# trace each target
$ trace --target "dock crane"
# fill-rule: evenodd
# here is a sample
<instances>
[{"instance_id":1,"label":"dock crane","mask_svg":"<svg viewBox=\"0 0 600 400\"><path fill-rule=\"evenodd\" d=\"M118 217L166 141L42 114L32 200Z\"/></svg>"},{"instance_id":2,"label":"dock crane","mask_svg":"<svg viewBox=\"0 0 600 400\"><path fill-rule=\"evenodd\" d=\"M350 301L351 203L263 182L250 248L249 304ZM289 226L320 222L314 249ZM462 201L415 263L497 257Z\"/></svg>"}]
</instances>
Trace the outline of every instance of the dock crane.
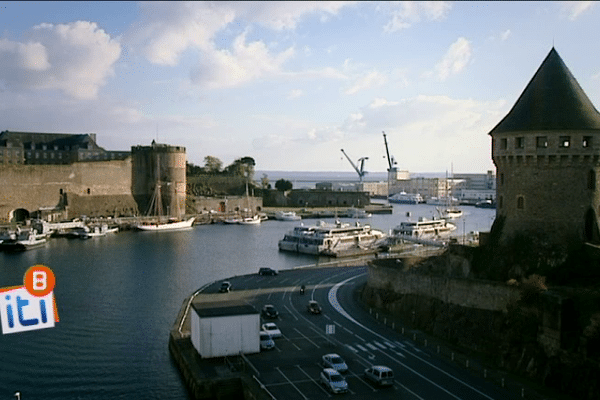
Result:
<instances>
[{"instance_id":1,"label":"dock crane","mask_svg":"<svg viewBox=\"0 0 600 400\"><path fill-rule=\"evenodd\" d=\"M368 157L363 157L358 159L358 164L360 165L360 169L356 164L355 165L349 157L344 151L342 148L341 151L346 157L353 167L357 173L359 177L359 182L362 182L363 177L368 172L364 170L364 164Z\"/></svg>"},{"instance_id":2,"label":"dock crane","mask_svg":"<svg viewBox=\"0 0 600 400\"><path fill-rule=\"evenodd\" d=\"M383 135L385 147L387 157L388 165L389 166L387 171L390 172L394 167L397 164L394 158L392 157L394 156L390 157L386 135L384 131L382 131L383 133Z\"/></svg>"}]
</instances>

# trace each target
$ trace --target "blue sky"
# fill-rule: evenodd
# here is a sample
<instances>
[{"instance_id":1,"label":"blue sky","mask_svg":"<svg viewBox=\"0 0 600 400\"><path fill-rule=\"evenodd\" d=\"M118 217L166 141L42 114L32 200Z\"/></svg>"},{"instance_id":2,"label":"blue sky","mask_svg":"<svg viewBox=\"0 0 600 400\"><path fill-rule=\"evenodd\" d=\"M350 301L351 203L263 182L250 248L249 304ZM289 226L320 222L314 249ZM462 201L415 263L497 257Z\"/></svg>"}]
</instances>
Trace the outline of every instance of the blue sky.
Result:
<instances>
[{"instance_id":1,"label":"blue sky","mask_svg":"<svg viewBox=\"0 0 600 400\"><path fill-rule=\"evenodd\" d=\"M226 166L239 157L253 156L258 170L315 171L352 171L352 167L339 150L343 148L353 160L367 156L366 170L379 173L387 169L382 131L387 133L390 150L400 168L415 172L484 172L492 168L489 131L506 115L553 45L596 107L600 106L600 23L600 5L593 2L81 2L0 2L0 130L77 133L96 133L99 145L111 150L127 150L136 145L149 145L152 140L186 147L189 161L203 166L205 156L217 156Z\"/></svg>"}]
</instances>

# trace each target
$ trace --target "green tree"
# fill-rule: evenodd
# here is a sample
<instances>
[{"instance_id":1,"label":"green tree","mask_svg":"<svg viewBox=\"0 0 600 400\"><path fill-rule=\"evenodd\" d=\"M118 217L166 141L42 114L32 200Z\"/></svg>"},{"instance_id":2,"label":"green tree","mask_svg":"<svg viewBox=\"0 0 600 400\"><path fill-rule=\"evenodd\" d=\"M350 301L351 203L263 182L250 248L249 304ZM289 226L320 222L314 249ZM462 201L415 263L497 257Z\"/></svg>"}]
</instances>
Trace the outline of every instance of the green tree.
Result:
<instances>
[{"instance_id":1,"label":"green tree","mask_svg":"<svg viewBox=\"0 0 600 400\"><path fill-rule=\"evenodd\" d=\"M201 167L188 162L186 164L186 175L189 176L196 176L202 174L204 171L205 170Z\"/></svg>"},{"instance_id":2,"label":"green tree","mask_svg":"<svg viewBox=\"0 0 600 400\"><path fill-rule=\"evenodd\" d=\"M285 192L286 191L291 190L293 186L292 182L284 179L281 179L275 182L275 188L279 191Z\"/></svg>"},{"instance_id":3,"label":"green tree","mask_svg":"<svg viewBox=\"0 0 600 400\"><path fill-rule=\"evenodd\" d=\"M229 175L239 176L246 177L249 181L253 181L254 173L255 160L251 157L244 157L235 160L235 161L224 169L224 172Z\"/></svg>"},{"instance_id":4,"label":"green tree","mask_svg":"<svg viewBox=\"0 0 600 400\"><path fill-rule=\"evenodd\" d=\"M205 166L204 167L206 173L211 174L217 174L221 172L222 167L223 163L222 162L219 158L212 156L206 156L204 159Z\"/></svg>"}]
</instances>

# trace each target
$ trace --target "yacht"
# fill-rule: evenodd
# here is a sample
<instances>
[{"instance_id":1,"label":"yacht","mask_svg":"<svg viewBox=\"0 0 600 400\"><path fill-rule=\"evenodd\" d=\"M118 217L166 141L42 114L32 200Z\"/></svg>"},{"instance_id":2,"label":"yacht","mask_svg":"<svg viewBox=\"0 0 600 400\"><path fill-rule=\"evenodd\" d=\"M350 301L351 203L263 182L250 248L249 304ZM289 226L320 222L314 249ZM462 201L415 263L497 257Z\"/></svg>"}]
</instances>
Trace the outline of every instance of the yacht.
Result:
<instances>
[{"instance_id":1,"label":"yacht","mask_svg":"<svg viewBox=\"0 0 600 400\"><path fill-rule=\"evenodd\" d=\"M275 218L276 220L287 221L296 221L301 220L301 216L297 215L296 212L292 211L277 211L275 214Z\"/></svg>"},{"instance_id":2,"label":"yacht","mask_svg":"<svg viewBox=\"0 0 600 400\"><path fill-rule=\"evenodd\" d=\"M192 227L195 217L192 217L186 220L182 220L171 218L167 222L151 223L143 223L136 225L136 229L143 231L152 231L157 232L168 231L183 230L192 229Z\"/></svg>"},{"instance_id":3,"label":"yacht","mask_svg":"<svg viewBox=\"0 0 600 400\"><path fill-rule=\"evenodd\" d=\"M43 246L47 243L47 234L40 234L34 229L32 230L21 231L14 234L12 238L4 240L0 243L0 249L6 251L22 251L31 249Z\"/></svg>"},{"instance_id":4,"label":"yacht","mask_svg":"<svg viewBox=\"0 0 600 400\"><path fill-rule=\"evenodd\" d=\"M440 219L434 218L432 220L420 217L418 221L411 221L401 222L401 224L395 227L393 230L394 235L406 238L423 239L431 239L446 238L456 229L456 225L450 223L445 219Z\"/></svg>"},{"instance_id":5,"label":"yacht","mask_svg":"<svg viewBox=\"0 0 600 400\"><path fill-rule=\"evenodd\" d=\"M353 251L364 251L373 249L382 244L386 237L385 233L379 230L373 229L368 225L361 225L358 221L353 225L346 223L342 223L338 221L334 224L328 224L321 221L317 224L312 226L298 226L288 233L278 242L278 246L281 251L288 251L308 254L333 256L337 256L344 252Z\"/></svg>"}]
</instances>

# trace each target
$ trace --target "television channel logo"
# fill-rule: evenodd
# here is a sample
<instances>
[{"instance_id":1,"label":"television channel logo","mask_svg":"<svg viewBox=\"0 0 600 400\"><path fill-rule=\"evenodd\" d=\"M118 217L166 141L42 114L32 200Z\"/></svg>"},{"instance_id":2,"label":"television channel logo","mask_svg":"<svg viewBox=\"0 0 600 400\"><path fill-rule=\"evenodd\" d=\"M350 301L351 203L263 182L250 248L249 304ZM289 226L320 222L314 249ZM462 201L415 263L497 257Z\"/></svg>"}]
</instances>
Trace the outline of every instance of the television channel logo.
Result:
<instances>
[{"instance_id":1,"label":"television channel logo","mask_svg":"<svg viewBox=\"0 0 600 400\"><path fill-rule=\"evenodd\" d=\"M54 274L51 269L43 265L35 265L27 270L24 276L24 285L0 288L0 314L2 333L7 334L54 327L55 323L59 321L57 309L53 291L56 282Z\"/></svg>"}]
</instances>

